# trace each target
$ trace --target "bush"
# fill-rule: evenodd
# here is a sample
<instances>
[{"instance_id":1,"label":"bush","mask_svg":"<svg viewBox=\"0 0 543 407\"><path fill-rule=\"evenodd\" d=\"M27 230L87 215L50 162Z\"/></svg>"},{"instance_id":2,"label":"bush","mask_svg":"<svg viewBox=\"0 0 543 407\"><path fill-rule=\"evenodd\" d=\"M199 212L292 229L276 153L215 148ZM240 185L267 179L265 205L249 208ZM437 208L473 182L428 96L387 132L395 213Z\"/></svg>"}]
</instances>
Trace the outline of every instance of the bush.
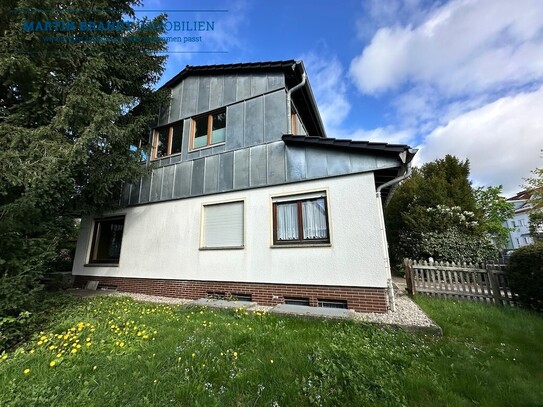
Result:
<instances>
[{"instance_id":1,"label":"bush","mask_svg":"<svg viewBox=\"0 0 543 407\"><path fill-rule=\"evenodd\" d=\"M518 300L522 306L540 311L543 311L543 241L517 249L511 256L508 268L508 272L512 291L518 295Z\"/></svg>"}]
</instances>

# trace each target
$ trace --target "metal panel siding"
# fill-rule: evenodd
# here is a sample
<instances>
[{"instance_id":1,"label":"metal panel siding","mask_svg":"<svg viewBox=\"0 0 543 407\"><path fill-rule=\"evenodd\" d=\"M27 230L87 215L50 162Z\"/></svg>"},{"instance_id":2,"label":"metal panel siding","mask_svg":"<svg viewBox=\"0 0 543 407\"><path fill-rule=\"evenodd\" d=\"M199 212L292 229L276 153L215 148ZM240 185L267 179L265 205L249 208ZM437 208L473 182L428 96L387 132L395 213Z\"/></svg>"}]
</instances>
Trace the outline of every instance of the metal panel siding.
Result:
<instances>
[{"instance_id":1,"label":"metal panel siding","mask_svg":"<svg viewBox=\"0 0 543 407\"><path fill-rule=\"evenodd\" d=\"M246 102L245 114L244 145L246 146L250 146L262 144L264 139L264 125L263 102L264 98L258 97L259 98L252 99Z\"/></svg>"},{"instance_id":2,"label":"metal panel siding","mask_svg":"<svg viewBox=\"0 0 543 407\"><path fill-rule=\"evenodd\" d=\"M181 105L182 97L183 81L174 88L172 90L171 106L169 116L169 122L173 122L179 120L181 117Z\"/></svg>"},{"instance_id":3,"label":"metal panel siding","mask_svg":"<svg viewBox=\"0 0 543 407\"><path fill-rule=\"evenodd\" d=\"M205 159L205 168L204 175L205 173L204 186L204 194L213 193L218 192L219 164L219 155L211 156Z\"/></svg>"},{"instance_id":4,"label":"metal panel siding","mask_svg":"<svg viewBox=\"0 0 543 407\"><path fill-rule=\"evenodd\" d=\"M223 145L219 145L212 148L212 153L213 155L218 154L225 152L226 148L225 144L221 144Z\"/></svg>"},{"instance_id":5,"label":"metal panel siding","mask_svg":"<svg viewBox=\"0 0 543 407\"><path fill-rule=\"evenodd\" d=\"M251 76L245 75L238 75L237 79L236 94L236 101L238 101L246 99L250 97L251 89Z\"/></svg>"},{"instance_id":6,"label":"metal panel siding","mask_svg":"<svg viewBox=\"0 0 543 407\"><path fill-rule=\"evenodd\" d=\"M173 185L174 181L175 165L171 165L163 168L163 174L162 189L160 199L163 200L171 199L173 196Z\"/></svg>"},{"instance_id":7,"label":"metal panel siding","mask_svg":"<svg viewBox=\"0 0 543 407\"><path fill-rule=\"evenodd\" d=\"M169 121L170 102L168 101L165 106L163 106L160 108L157 126L161 126L167 124Z\"/></svg>"},{"instance_id":8,"label":"metal panel siding","mask_svg":"<svg viewBox=\"0 0 543 407\"><path fill-rule=\"evenodd\" d=\"M262 94L266 92L267 84L267 76L264 74L253 74L251 78L251 96L254 96Z\"/></svg>"},{"instance_id":9,"label":"metal panel siding","mask_svg":"<svg viewBox=\"0 0 543 407\"><path fill-rule=\"evenodd\" d=\"M176 155L171 157L170 160L170 164L174 164L180 162L182 160L182 156L179 154Z\"/></svg>"},{"instance_id":10,"label":"metal panel siding","mask_svg":"<svg viewBox=\"0 0 543 407\"><path fill-rule=\"evenodd\" d=\"M204 179L205 163L205 159L198 159L193 162L192 177L191 185L191 189L190 196L202 195L204 190Z\"/></svg>"},{"instance_id":11,"label":"metal panel siding","mask_svg":"<svg viewBox=\"0 0 543 407\"><path fill-rule=\"evenodd\" d=\"M210 77L204 76L199 77L199 81L198 104L198 113L202 113L209 110L210 88Z\"/></svg>"},{"instance_id":12,"label":"metal panel siding","mask_svg":"<svg viewBox=\"0 0 543 407\"><path fill-rule=\"evenodd\" d=\"M153 170L151 180L151 195L150 200L152 201L156 201L160 200L161 196L162 183L163 173L164 168L158 168Z\"/></svg>"},{"instance_id":13,"label":"metal panel siding","mask_svg":"<svg viewBox=\"0 0 543 407\"><path fill-rule=\"evenodd\" d=\"M243 146L244 132L244 124L243 120L244 114L244 103L240 103L228 107L227 110L226 141L226 150L231 150L239 148Z\"/></svg>"},{"instance_id":14,"label":"metal panel siding","mask_svg":"<svg viewBox=\"0 0 543 407\"><path fill-rule=\"evenodd\" d=\"M351 171L356 172L363 172L377 168L376 157L365 154L363 155L356 155L350 154L351 167Z\"/></svg>"},{"instance_id":15,"label":"metal panel siding","mask_svg":"<svg viewBox=\"0 0 543 407\"><path fill-rule=\"evenodd\" d=\"M234 189L240 189L245 188L249 186L249 149L242 149L234 152Z\"/></svg>"},{"instance_id":16,"label":"metal panel siding","mask_svg":"<svg viewBox=\"0 0 543 407\"><path fill-rule=\"evenodd\" d=\"M338 151L328 151L327 158L327 165L328 175L335 175L348 174L352 172L349 157L349 153Z\"/></svg>"},{"instance_id":17,"label":"metal panel siding","mask_svg":"<svg viewBox=\"0 0 543 407\"><path fill-rule=\"evenodd\" d=\"M285 88L284 75L284 74L279 72L277 73L268 73L267 78L267 90L269 91L281 88Z\"/></svg>"},{"instance_id":18,"label":"metal panel siding","mask_svg":"<svg viewBox=\"0 0 543 407\"><path fill-rule=\"evenodd\" d=\"M288 182L293 181L297 181L306 179L306 163L305 148L295 147L286 147L286 166L287 172L286 177Z\"/></svg>"},{"instance_id":19,"label":"metal panel siding","mask_svg":"<svg viewBox=\"0 0 543 407\"><path fill-rule=\"evenodd\" d=\"M233 189L233 176L234 156L234 152L229 152L220 155L219 176L219 181L218 190L221 192L225 191L229 191Z\"/></svg>"},{"instance_id":20,"label":"metal panel siding","mask_svg":"<svg viewBox=\"0 0 543 407\"><path fill-rule=\"evenodd\" d=\"M213 151L211 147L209 148L204 148L200 150L200 157L205 157L209 156L213 154Z\"/></svg>"},{"instance_id":21,"label":"metal panel siding","mask_svg":"<svg viewBox=\"0 0 543 407\"><path fill-rule=\"evenodd\" d=\"M314 178L318 178L327 176L327 151L323 149L306 149L307 169L307 175L308 179Z\"/></svg>"},{"instance_id":22,"label":"metal panel siding","mask_svg":"<svg viewBox=\"0 0 543 407\"><path fill-rule=\"evenodd\" d=\"M190 139L190 135L191 119L185 119L183 122L183 128L182 149L182 161L186 161L188 158L189 145Z\"/></svg>"},{"instance_id":23,"label":"metal panel siding","mask_svg":"<svg viewBox=\"0 0 543 407\"><path fill-rule=\"evenodd\" d=\"M181 117L185 118L193 115L197 113L198 93L198 77L188 77L183 81L184 85L182 98L181 111Z\"/></svg>"},{"instance_id":24,"label":"metal panel siding","mask_svg":"<svg viewBox=\"0 0 543 407\"><path fill-rule=\"evenodd\" d=\"M250 187L266 185L267 181L267 162L266 145L261 145L250 148Z\"/></svg>"},{"instance_id":25,"label":"metal panel siding","mask_svg":"<svg viewBox=\"0 0 543 407\"><path fill-rule=\"evenodd\" d=\"M139 203L145 203L149 201L151 182L151 174L148 174L144 176L143 175L141 183L140 196Z\"/></svg>"},{"instance_id":26,"label":"metal panel siding","mask_svg":"<svg viewBox=\"0 0 543 407\"><path fill-rule=\"evenodd\" d=\"M224 89L223 98L223 105L227 105L231 103L236 101L237 79L236 75L228 75L224 77L224 82L223 91Z\"/></svg>"},{"instance_id":27,"label":"metal panel siding","mask_svg":"<svg viewBox=\"0 0 543 407\"><path fill-rule=\"evenodd\" d=\"M273 143L267 145L267 164L268 184L272 185L277 184L284 183L286 179L285 176L285 146L282 141Z\"/></svg>"},{"instance_id":28,"label":"metal panel siding","mask_svg":"<svg viewBox=\"0 0 543 407\"><path fill-rule=\"evenodd\" d=\"M192 178L192 169L193 161L183 162L175 166L175 174L174 197L177 198L187 197L190 196L190 190Z\"/></svg>"},{"instance_id":29,"label":"metal panel siding","mask_svg":"<svg viewBox=\"0 0 543 407\"><path fill-rule=\"evenodd\" d=\"M131 188L130 199L129 204L131 205L135 205L139 203L140 198L141 178L137 183L133 184Z\"/></svg>"},{"instance_id":30,"label":"metal panel siding","mask_svg":"<svg viewBox=\"0 0 543 407\"><path fill-rule=\"evenodd\" d=\"M280 140L282 135L286 133L287 129L286 96L285 91L278 91L267 95L266 94L264 104L265 108L264 117L264 141L266 142Z\"/></svg>"},{"instance_id":31,"label":"metal panel siding","mask_svg":"<svg viewBox=\"0 0 543 407\"><path fill-rule=\"evenodd\" d=\"M225 79L221 76L217 77L210 77L210 99L209 108L210 110L215 109L222 106L223 104L224 80Z\"/></svg>"},{"instance_id":32,"label":"metal panel siding","mask_svg":"<svg viewBox=\"0 0 543 407\"><path fill-rule=\"evenodd\" d=\"M187 160L193 160L199 158L200 158L201 155L200 150L194 150L196 151L189 152L187 156Z\"/></svg>"}]
</instances>

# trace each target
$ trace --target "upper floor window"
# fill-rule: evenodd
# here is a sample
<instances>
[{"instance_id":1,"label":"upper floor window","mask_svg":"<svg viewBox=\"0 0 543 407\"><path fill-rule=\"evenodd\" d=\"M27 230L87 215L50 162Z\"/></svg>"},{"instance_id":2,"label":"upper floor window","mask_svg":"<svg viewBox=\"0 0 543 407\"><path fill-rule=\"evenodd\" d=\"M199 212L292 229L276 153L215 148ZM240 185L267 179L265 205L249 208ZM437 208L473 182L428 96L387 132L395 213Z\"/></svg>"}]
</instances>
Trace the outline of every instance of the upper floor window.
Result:
<instances>
[{"instance_id":1,"label":"upper floor window","mask_svg":"<svg viewBox=\"0 0 543 407\"><path fill-rule=\"evenodd\" d=\"M273 199L273 241L274 245L287 244L320 243L330 243L329 233L327 205L325 192L314 193L287 197L280 197Z\"/></svg>"},{"instance_id":2,"label":"upper floor window","mask_svg":"<svg viewBox=\"0 0 543 407\"><path fill-rule=\"evenodd\" d=\"M153 147L152 158L156 159L167 156L180 153L182 144L183 123L180 122L175 124L158 128L154 130L153 139Z\"/></svg>"},{"instance_id":3,"label":"upper floor window","mask_svg":"<svg viewBox=\"0 0 543 407\"><path fill-rule=\"evenodd\" d=\"M211 113L196 117L192 119L192 149L196 149L223 142L225 141L226 125L226 110L222 109Z\"/></svg>"}]
</instances>

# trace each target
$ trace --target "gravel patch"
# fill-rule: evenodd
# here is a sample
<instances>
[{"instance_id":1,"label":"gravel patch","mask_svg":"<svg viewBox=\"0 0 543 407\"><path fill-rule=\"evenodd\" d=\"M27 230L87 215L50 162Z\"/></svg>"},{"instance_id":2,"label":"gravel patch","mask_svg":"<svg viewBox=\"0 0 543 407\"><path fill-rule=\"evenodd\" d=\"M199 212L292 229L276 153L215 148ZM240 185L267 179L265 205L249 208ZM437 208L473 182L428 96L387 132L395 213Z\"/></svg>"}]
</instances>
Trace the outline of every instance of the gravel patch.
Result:
<instances>
[{"instance_id":1,"label":"gravel patch","mask_svg":"<svg viewBox=\"0 0 543 407\"><path fill-rule=\"evenodd\" d=\"M155 303L175 305L185 305L192 302L192 300L178 298L157 296L148 295L144 294L123 292L113 292L112 295L124 296L128 296L138 301Z\"/></svg>"}]
</instances>

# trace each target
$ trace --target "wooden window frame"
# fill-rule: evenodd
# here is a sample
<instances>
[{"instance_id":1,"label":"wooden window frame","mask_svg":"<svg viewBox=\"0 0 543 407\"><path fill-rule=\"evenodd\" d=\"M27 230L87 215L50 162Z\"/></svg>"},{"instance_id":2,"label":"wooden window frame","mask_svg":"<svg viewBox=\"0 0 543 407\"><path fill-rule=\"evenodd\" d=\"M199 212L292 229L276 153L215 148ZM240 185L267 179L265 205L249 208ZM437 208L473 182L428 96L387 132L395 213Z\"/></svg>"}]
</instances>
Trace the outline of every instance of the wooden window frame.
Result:
<instances>
[{"instance_id":1,"label":"wooden window frame","mask_svg":"<svg viewBox=\"0 0 543 407\"><path fill-rule=\"evenodd\" d=\"M219 114L224 113L226 116L226 108L221 108L205 114L194 116L191 118L190 141L190 151L198 150L225 143L225 141L215 143L211 144L212 134L213 120L213 116ZM196 120L207 116L207 134L206 145L199 147L194 147L195 134L196 128ZM225 129L226 127L226 117L225 119Z\"/></svg>"},{"instance_id":2,"label":"wooden window frame","mask_svg":"<svg viewBox=\"0 0 543 407\"><path fill-rule=\"evenodd\" d=\"M97 240L98 229L101 222L113 221L118 220L123 220L123 238L124 236L124 229L126 218L123 214L120 216L114 216L102 218L95 219L92 231L91 240L91 245L90 252L88 258L88 264L96 265L111 266L117 266L120 261L120 253L119 258L117 261L107 261L96 259L94 253L96 248ZM122 239L121 241L121 249L122 247Z\"/></svg>"},{"instance_id":3,"label":"wooden window frame","mask_svg":"<svg viewBox=\"0 0 543 407\"><path fill-rule=\"evenodd\" d=\"M329 216L327 194L326 196L311 198L301 198L297 199L294 195L292 200L273 202L273 245L277 246L286 245L296 245L319 244L327 245L331 243L330 237ZM324 199L324 204L326 221L327 239L303 239L303 219L302 202L317 200L319 199ZM277 206L281 204L289 204L292 203L297 203L297 213L298 239L294 240L278 240L277 235Z\"/></svg>"},{"instance_id":4,"label":"wooden window frame","mask_svg":"<svg viewBox=\"0 0 543 407\"><path fill-rule=\"evenodd\" d=\"M168 125L158 127L153 130L153 136L152 151L151 160L159 160L168 157L172 155L171 151L172 149L173 133L174 127L180 125L182 129L181 130L181 138L183 135L183 128L184 124L182 120ZM157 158L158 141L159 135L159 131L164 128L168 128L167 153L163 156ZM173 154L176 155L181 154L181 152Z\"/></svg>"}]
</instances>

